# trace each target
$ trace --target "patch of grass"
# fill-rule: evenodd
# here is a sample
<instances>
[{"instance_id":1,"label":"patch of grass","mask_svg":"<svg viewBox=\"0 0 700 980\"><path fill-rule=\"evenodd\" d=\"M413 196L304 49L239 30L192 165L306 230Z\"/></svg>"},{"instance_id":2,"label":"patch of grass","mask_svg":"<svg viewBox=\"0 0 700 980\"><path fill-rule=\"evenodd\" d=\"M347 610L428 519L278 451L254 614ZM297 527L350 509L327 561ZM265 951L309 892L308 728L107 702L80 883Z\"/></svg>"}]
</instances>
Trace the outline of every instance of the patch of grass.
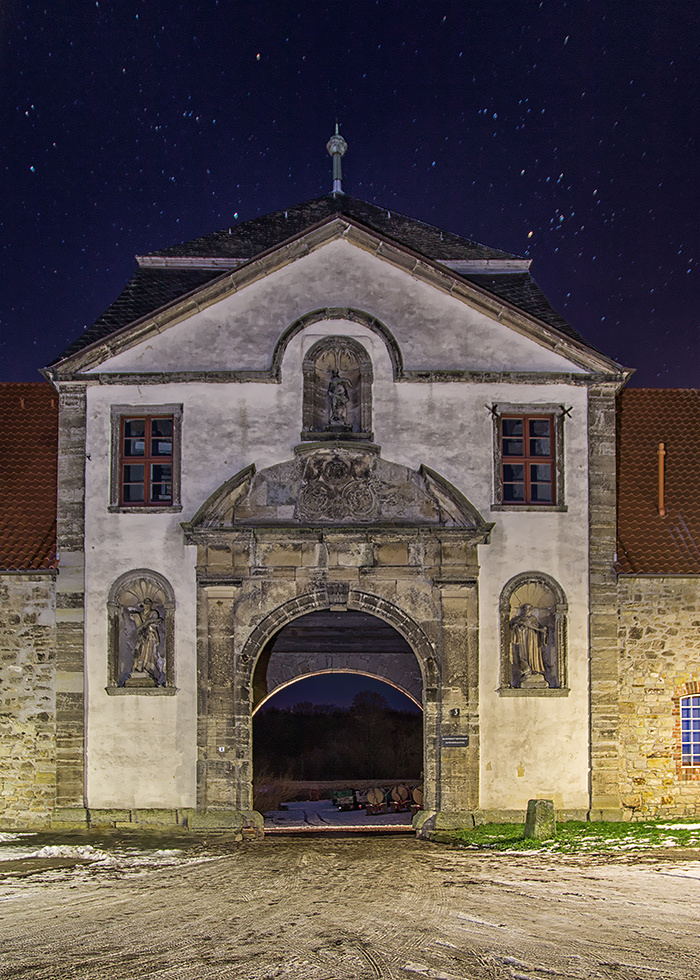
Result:
<instances>
[{"instance_id":1,"label":"patch of grass","mask_svg":"<svg viewBox=\"0 0 700 980\"><path fill-rule=\"evenodd\" d=\"M562 853L618 851L635 849L681 847L700 847L700 828L697 821L688 826L681 826L682 820L675 819L671 821L591 822L572 821L558 824L556 838L545 841L523 838L524 824L487 824L470 830L454 833L455 842L474 849L497 851L517 851L536 850Z\"/></svg>"}]
</instances>

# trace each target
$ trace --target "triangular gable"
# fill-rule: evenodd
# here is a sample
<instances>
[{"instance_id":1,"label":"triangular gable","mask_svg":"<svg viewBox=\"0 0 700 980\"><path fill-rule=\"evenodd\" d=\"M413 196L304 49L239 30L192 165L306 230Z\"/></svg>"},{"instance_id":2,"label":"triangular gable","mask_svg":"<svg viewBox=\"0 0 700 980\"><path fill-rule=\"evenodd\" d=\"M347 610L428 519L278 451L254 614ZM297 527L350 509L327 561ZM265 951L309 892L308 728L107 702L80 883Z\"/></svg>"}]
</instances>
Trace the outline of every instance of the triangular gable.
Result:
<instances>
[{"instance_id":1,"label":"triangular gable","mask_svg":"<svg viewBox=\"0 0 700 980\"><path fill-rule=\"evenodd\" d=\"M620 366L597 351L576 335L572 336L531 313L517 307L503 296L496 295L479 282L479 276L466 277L394 243L381 239L375 232L347 218L332 217L294 239L232 270L216 275L184 296L166 303L153 314L148 314L91 341L84 347L52 365L46 372L51 379L64 379L99 369L105 361L142 343L149 342L173 326L190 318L253 284L261 281L334 241L343 241L410 275L413 280L424 283L463 303L548 350L555 352L582 371L620 375Z\"/></svg>"}]
</instances>

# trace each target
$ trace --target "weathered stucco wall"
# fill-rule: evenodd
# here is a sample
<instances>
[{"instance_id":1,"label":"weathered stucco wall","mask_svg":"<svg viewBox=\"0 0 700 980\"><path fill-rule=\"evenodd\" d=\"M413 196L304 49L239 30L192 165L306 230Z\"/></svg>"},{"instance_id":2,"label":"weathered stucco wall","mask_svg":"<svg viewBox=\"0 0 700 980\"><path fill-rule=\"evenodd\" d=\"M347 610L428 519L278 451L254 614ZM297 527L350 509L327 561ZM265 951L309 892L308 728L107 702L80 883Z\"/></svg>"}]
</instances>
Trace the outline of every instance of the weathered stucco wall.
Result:
<instances>
[{"instance_id":1,"label":"weathered stucco wall","mask_svg":"<svg viewBox=\"0 0 700 980\"><path fill-rule=\"evenodd\" d=\"M494 527L490 544L479 546L481 805L490 809L523 810L531 797L548 796L565 810L587 806L588 754L588 545L587 388L573 383L481 383L461 381L395 380L385 339L361 323L335 319L313 323L290 339L281 364L281 380L218 383L88 384L87 393L85 549L87 702L87 798L89 807L187 807L195 805L197 697L195 549L185 543L179 522L190 519L212 492L251 462L259 469L290 459L302 431L303 358L311 346L324 336L351 336L370 354L374 374L372 427L383 458L416 470L423 462L453 483ZM454 298L345 243L337 242L250 286L156 338L106 362L100 370L268 369L279 337L295 318L317 307L348 306L365 310L386 323L401 349L406 369L581 372L575 365ZM151 569L166 578L175 592L175 696L108 695L107 603L110 587L121 574L137 568ZM505 697L500 694L499 596L513 575L529 571L545 573L558 581L568 600L570 693ZM110 407L116 405L182 404L182 511L166 513L110 513ZM565 511L494 512L493 418L489 407L495 403L561 405L569 412L564 424Z\"/></svg>"},{"instance_id":2,"label":"weathered stucco wall","mask_svg":"<svg viewBox=\"0 0 700 980\"><path fill-rule=\"evenodd\" d=\"M681 767L679 697L700 693L700 577L620 576L618 580L619 613L620 672L619 683L622 803L628 813L652 816L659 814L700 815L700 767Z\"/></svg>"},{"instance_id":3,"label":"weathered stucco wall","mask_svg":"<svg viewBox=\"0 0 700 980\"><path fill-rule=\"evenodd\" d=\"M0 574L0 743L0 827L34 826L49 822L56 795L55 683L55 618L54 577L52 573Z\"/></svg>"}]
</instances>

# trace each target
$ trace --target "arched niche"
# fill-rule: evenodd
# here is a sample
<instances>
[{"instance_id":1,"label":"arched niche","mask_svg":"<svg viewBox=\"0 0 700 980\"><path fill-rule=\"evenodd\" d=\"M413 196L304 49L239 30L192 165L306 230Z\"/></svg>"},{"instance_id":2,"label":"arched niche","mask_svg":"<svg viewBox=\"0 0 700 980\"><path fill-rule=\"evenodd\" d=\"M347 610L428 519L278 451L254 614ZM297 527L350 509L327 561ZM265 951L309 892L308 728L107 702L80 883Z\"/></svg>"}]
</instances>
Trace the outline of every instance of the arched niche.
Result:
<instances>
[{"instance_id":1,"label":"arched niche","mask_svg":"<svg viewBox=\"0 0 700 980\"><path fill-rule=\"evenodd\" d=\"M175 595L169 582L157 572L147 569L137 569L123 574L113 584L108 597L109 636L108 664L109 678L107 691L111 694L174 693L174 627Z\"/></svg>"},{"instance_id":2,"label":"arched niche","mask_svg":"<svg viewBox=\"0 0 700 980\"><path fill-rule=\"evenodd\" d=\"M381 321L365 311L348 307L329 307L310 311L289 324L282 333L275 347L272 358L271 375L277 381L281 379L282 364L286 350L291 340L308 327L317 323L337 320L359 324L368 329L383 341L391 364L393 380L397 381L404 377L402 354L398 344L388 327Z\"/></svg>"},{"instance_id":3,"label":"arched niche","mask_svg":"<svg viewBox=\"0 0 700 980\"><path fill-rule=\"evenodd\" d=\"M567 690L567 602L562 588L552 577L540 572L533 571L518 574L508 582L501 593L500 606L501 659L501 692L516 692L524 694L548 694Z\"/></svg>"},{"instance_id":4,"label":"arched niche","mask_svg":"<svg viewBox=\"0 0 700 980\"><path fill-rule=\"evenodd\" d=\"M303 381L302 440L353 439L372 441L372 387L373 375L371 358L363 346L355 339L345 336L329 336L312 345L303 360Z\"/></svg>"}]
</instances>

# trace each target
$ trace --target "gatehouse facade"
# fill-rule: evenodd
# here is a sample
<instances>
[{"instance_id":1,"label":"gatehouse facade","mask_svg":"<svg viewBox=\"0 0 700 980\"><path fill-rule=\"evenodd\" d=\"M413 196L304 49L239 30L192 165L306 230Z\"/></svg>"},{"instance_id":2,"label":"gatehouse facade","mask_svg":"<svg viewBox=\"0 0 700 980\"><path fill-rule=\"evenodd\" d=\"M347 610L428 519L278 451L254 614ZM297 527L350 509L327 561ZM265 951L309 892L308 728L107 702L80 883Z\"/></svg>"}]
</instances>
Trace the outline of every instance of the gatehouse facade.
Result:
<instances>
[{"instance_id":1,"label":"gatehouse facade","mask_svg":"<svg viewBox=\"0 0 700 980\"><path fill-rule=\"evenodd\" d=\"M252 716L269 695L301 676L343 669L387 679L423 708L425 805L416 827L465 826L487 819L520 819L530 798L552 798L561 816L622 816L616 546L615 398L630 373L589 345L550 307L529 273L529 262L338 193L140 258L138 271L114 305L46 371L58 408L57 560L33 571L51 580L56 609L45 615L51 652L43 790L17 767L5 805L5 823L166 824L219 828L261 825L252 808ZM32 596L31 569L10 569L6 579ZM12 723L28 732L38 712L25 709ZM31 734L17 758L39 750Z\"/></svg>"}]
</instances>

